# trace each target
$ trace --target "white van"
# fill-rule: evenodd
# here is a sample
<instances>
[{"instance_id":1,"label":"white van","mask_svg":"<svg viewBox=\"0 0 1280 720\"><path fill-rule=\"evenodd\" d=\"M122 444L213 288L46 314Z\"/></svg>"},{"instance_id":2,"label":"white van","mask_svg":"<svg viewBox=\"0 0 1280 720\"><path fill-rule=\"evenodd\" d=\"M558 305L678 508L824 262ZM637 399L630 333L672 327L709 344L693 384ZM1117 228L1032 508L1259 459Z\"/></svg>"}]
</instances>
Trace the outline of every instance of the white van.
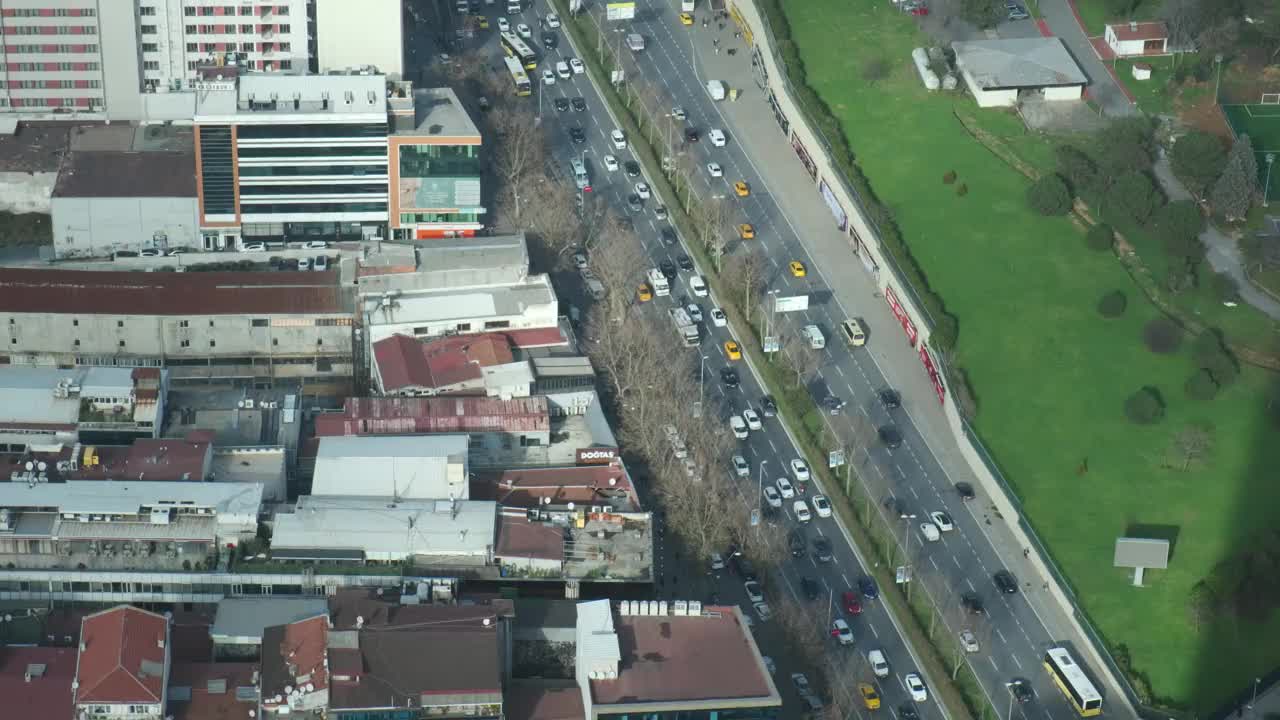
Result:
<instances>
[{"instance_id":1,"label":"white van","mask_svg":"<svg viewBox=\"0 0 1280 720\"><path fill-rule=\"evenodd\" d=\"M819 327L815 325L808 325L803 328L801 332L802 336L807 342L810 348L817 350L825 348L825 337Z\"/></svg>"},{"instance_id":2,"label":"white van","mask_svg":"<svg viewBox=\"0 0 1280 720\"><path fill-rule=\"evenodd\" d=\"M841 331L846 341L850 346L859 347L865 344L866 340L865 331L860 321L856 318L849 318L841 324Z\"/></svg>"},{"instance_id":3,"label":"white van","mask_svg":"<svg viewBox=\"0 0 1280 720\"><path fill-rule=\"evenodd\" d=\"M590 182L588 173L584 164L579 158L572 161L572 170L576 187L580 190L584 190L590 186Z\"/></svg>"},{"instance_id":4,"label":"white van","mask_svg":"<svg viewBox=\"0 0 1280 720\"><path fill-rule=\"evenodd\" d=\"M520 14L522 11L522 5L520 0L508 0L507 5L507 14Z\"/></svg>"}]
</instances>

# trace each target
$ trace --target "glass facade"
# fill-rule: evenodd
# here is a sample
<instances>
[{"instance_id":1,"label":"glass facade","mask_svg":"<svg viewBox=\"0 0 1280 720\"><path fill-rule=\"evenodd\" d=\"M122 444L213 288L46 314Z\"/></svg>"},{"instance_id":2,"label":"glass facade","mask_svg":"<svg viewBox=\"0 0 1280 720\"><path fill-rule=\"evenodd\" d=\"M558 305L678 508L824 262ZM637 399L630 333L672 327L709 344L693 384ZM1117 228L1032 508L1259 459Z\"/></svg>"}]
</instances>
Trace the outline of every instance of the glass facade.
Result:
<instances>
[{"instance_id":1,"label":"glass facade","mask_svg":"<svg viewBox=\"0 0 1280 720\"><path fill-rule=\"evenodd\" d=\"M343 222L291 222L287 223L247 223L242 226L242 234L246 242L290 242L312 240L347 241L358 241L367 235L378 237L385 237L384 223L366 222L361 223ZM367 234L365 228L370 228Z\"/></svg>"},{"instance_id":2,"label":"glass facade","mask_svg":"<svg viewBox=\"0 0 1280 720\"><path fill-rule=\"evenodd\" d=\"M327 165L269 166L265 167L255 166L243 166L239 168L239 174L241 178L250 177L297 177L320 176L353 176L357 177L368 175L385 176L387 172L387 165L338 165Z\"/></svg>"},{"instance_id":3,"label":"glass facade","mask_svg":"<svg viewBox=\"0 0 1280 720\"><path fill-rule=\"evenodd\" d=\"M685 710L664 712L626 713L616 713L598 712L598 718L612 720L776 720L780 715L780 707L768 708L745 708L721 710Z\"/></svg>"},{"instance_id":4,"label":"glass facade","mask_svg":"<svg viewBox=\"0 0 1280 720\"><path fill-rule=\"evenodd\" d=\"M238 157L242 159L267 158L318 157L375 157L384 158L388 155L385 147L343 147L339 149L332 147L316 147L286 146L284 147L243 147L238 149Z\"/></svg>"},{"instance_id":5,"label":"glass facade","mask_svg":"<svg viewBox=\"0 0 1280 720\"><path fill-rule=\"evenodd\" d=\"M407 226L424 223L480 224L480 212L462 212L458 213L400 213L400 225Z\"/></svg>"},{"instance_id":6,"label":"glass facade","mask_svg":"<svg viewBox=\"0 0 1280 720\"><path fill-rule=\"evenodd\" d=\"M385 139L387 135L387 123L339 124L257 125L239 125L237 134L239 139L277 139L352 138L378 138Z\"/></svg>"},{"instance_id":7,"label":"glass facade","mask_svg":"<svg viewBox=\"0 0 1280 720\"><path fill-rule=\"evenodd\" d=\"M344 195L361 194L378 194L385 195L387 186L383 183L377 184L350 184L331 182L322 184L300 185L248 185L241 188L242 202L254 202L246 197L248 196L320 195L329 196L340 193Z\"/></svg>"},{"instance_id":8,"label":"glass facade","mask_svg":"<svg viewBox=\"0 0 1280 720\"><path fill-rule=\"evenodd\" d=\"M200 172L203 201L203 210L206 215L234 215L235 209L234 176L233 172L231 127L224 126L203 126L199 127L200 151Z\"/></svg>"},{"instance_id":9,"label":"glass facade","mask_svg":"<svg viewBox=\"0 0 1280 720\"><path fill-rule=\"evenodd\" d=\"M399 149L399 169L401 178L420 178L450 176L477 177L481 175L480 145L401 145Z\"/></svg>"},{"instance_id":10,"label":"glass facade","mask_svg":"<svg viewBox=\"0 0 1280 720\"><path fill-rule=\"evenodd\" d=\"M279 214L324 213L334 213L387 212L388 206L386 202L345 202L323 203L287 203L253 202L248 199L242 199L242 214L260 214L264 213Z\"/></svg>"}]
</instances>

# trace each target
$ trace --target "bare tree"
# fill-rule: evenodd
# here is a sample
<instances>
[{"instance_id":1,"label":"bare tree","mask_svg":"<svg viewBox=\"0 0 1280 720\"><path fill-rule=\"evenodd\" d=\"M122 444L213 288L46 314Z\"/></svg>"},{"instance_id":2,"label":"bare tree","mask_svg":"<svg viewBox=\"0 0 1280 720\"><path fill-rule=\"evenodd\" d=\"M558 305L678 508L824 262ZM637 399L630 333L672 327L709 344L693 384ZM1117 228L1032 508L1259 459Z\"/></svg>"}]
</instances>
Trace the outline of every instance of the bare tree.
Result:
<instances>
[{"instance_id":1,"label":"bare tree","mask_svg":"<svg viewBox=\"0 0 1280 720\"><path fill-rule=\"evenodd\" d=\"M726 263L722 279L731 295L736 295L742 298L742 308L748 322L751 321L752 311L756 304L755 300L764 285L765 260L758 250L752 250L732 255Z\"/></svg>"},{"instance_id":2,"label":"bare tree","mask_svg":"<svg viewBox=\"0 0 1280 720\"><path fill-rule=\"evenodd\" d=\"M1201 7L1201 0L1165 0L1162 9L1161 14L1169 33L1168 41L1171 48L1180 58L1182 53L1195 47L1195 39L1203 24L1203 18L1204 14Z\"/></svg>"},{"instance_id":3,"label":"bare tree","mask_svg":"<svg viewBox=\"0 0 1280 720\"><path fill-rule=\"evenodd\" d=\"M512 221L518 227L524 225L521 192L526 189L527 181L542 168L548 143L545 134L532 112L522 106L497 107L489 113L495 141L490 144L493 153L491 164L509 195L512 206Z\"/></svg>"},{"instance_id":4,"label":"bare tree","mask_svg":"<svg viewBox=\"0 0 1280 720\"><path fill-rule=\"evenodd\" d=\"M699 203L694 207L691 215L697 240L713 258L718 274L721 269L721 260L728 242L727 216L723 201L713 199Z\"/></svg>"},{"instance_id":5,"label":"bare tree","mask_svg":"<svg viewBox=\"0 0 1280 720\"><path fill-rule=\"evenodd\" d=\"M524 218L533 237L551 257L558 259L566 256L582 239L582 214L585 193L581 193L563 182L543 176L539 178L537 200L526 205L524 209Z\"/></svg>"},{"instance_id":6,"label":"bare tree","mask_svg":"<svg viewBox=\"0 0 1280 720\"><path fill-rule=\"evenodd\" d=\"M782 336L782 350L789 363L791 368L802 384L807 384L816 379L822 363L822 356L796 333L786 329L779 328L773 332Z\"/></svg>"},{"instance_id":7,"label":"bare tree","mask_svg":"<svg viewBox=\"0 0 1280 720\"><path fill-rule=\"evenodd\" d=\"M1203 424L1193 424L1185 427L1174 438L1170 451L1176 462L1180 463L1180 469L1184 472L1205 460L1212 451L1214 444L1214 429L1211 425Z\"/></svg>"},{"instance_id":8,"label":"bare tree","mask_svg":"<svg viewBox=\"0 0 1280 720\"><path fill-rule=\"evenodd\" d=\"M634 305L635 289L642 280L648 261L639 238L631 228L615 220L603 228L593 244L592 259L592 271L608 291L604 304L609 318L621 322L628 308Z\"/></svg>"}]
</instances>

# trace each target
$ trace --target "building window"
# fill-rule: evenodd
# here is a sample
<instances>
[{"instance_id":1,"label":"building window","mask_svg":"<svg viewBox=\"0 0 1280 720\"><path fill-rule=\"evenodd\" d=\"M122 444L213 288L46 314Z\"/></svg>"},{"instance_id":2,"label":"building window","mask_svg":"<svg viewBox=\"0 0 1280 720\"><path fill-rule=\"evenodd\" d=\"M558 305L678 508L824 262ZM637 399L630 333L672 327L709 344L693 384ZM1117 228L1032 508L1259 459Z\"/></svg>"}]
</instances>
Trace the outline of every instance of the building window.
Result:
<instances>
[{"instance_id":1,"label":"building window","mask_svg":"<svg viewBox=\"0 0 1280 720\"><path fill-rule=\"evenodd\" d=\"M147 35L152 35L156 34L156 25L141 25L140 28L142 34Z\"/></svg>"},{"instance_id":2,"label":"building window","mask_svg":"<svg viewBox=\"0 0 1280 720\"><path fill-rule=\"evenodd\" d=\"M190 53L198 52L198 43L187 43L186 47L186 51Z\"/></svg>"},{"instance_id":3,"label":"building window","mask_svg":"<svg viewBox=\"0 0 1280 720\"><path fill-rule=\"evenodd\" d=\"M502 329L510 327L510 322L505 320L499 321L486 321L484 325L485 329Z\"/></svg>"},{"instance_id":4,"label":"building window","mask_svg":"<svg viewBox=\"0 0 1280 720\"><path fill-rule=\"evenodd\" d=\"M484 445L483 436L479 435L469 435L468 439L469 443L469 449L474 450L483 449Z\"/></svg>"},{"instance_id":5,"label":"building window","mask_svg":"<svg viewBox=\"0 0 1280 720\"><path fill-rule=\"evenodd\" d=\"M251 320L251 327L268 327L269 323L268 319L260 318L256 318Z\"/></svg>"},{"instance_id":6,"label":"building window","mask_svg":"<svg viewBox=\"0 0 1280 720\"><path fill-rule=\"evenodd\" d=\"M212 347L216 347L216 340L211 339L209 342L209 347L214 348Z\"/></svg>"},{"instance_id":7,"label":"building window","mask_svg":"<svg viewBox=\"0 0 1280 720\"><path fill-rule=\"evenodd\" d=\"M278 346L279 344L279 339L277 338L273 338L272 341L272 345L274 346Z\"/></svg>"},{"instance_id":8,"label":"building window","mask_svg":"<svg viewBox=\"0 0 1280 720\"><path fill-rule=\"evenodd\" d=\"M80 339L75 339L73 343L74 348L75 347L80 347L81 343Z\"/></svg>"},{"instance_id":9,"label":"building window","mask_svg":"<svg viewBox=\"0 0 1280 720\"><path fill-rule=\"evenodd\" d=\"M155 43L142 43L142 52L158 52L158 45Z\"/></svg>"},{"instance_id":10,"label":"building window","mask_svg":"<svg viewBox=\"0 0 1280 720\"><path fill-rule=\"evenodd\" d=\"M180 341L180 347L185 348L189 348L190 346L190 340L185 339Z\"/></svg>"},{"instance_id":11,"label":"building window","mask_svg":"<svg viewBox=\"0 0 1280 720\"><path fill-rule=\"evenodd\" d=\"M159 70L159 65L158 61L144 61L144 70Z\"/></svg>"},{"instance_id":12,"label":"building window","mask_svg":"<svg viewBox=\"0 0 1280 720\"><path fill-rule=\"evenodd\" d=\"M179 323L179 327L182 328L188 328L189 326L189 320L181 320Z\"/></svg>"},{"instance_id":13,"label":"building window","mask_svg":"<svg viewBox=\"0 0 1280 720\"><path fill-rule=\"evenodd\" d=\"M73 326L78 327L79 325L79 320L77 319L73 319Z\"/></svg>"},{"instance_id":14,"label":"building window","mask_svg":"<svg viewBox=\"0 0 1280 720\"><path fill-rule=\"evenodd\" d=\"M190 17L197 15L196 14L195 7L191 6L185 6L184 9L184 15Z\"/></svg>"},{"instance_id":15,"label":"building window","mask_svg":"<svg viewBox=\"0 0 1280 720\"><path fill-rule=\"evenodd\" d=\"M119 341L118 342L118 348L122 348L126 347L126 341L122 340L121 340Z\"/></svg>"},{"instance_id":16,"label":"building window","mask_svg":"<svg viewBox=\"0 0 1280 720\"><path fill-rule=\"evenodd\" d=\"M318 338L316 341L316 345L318 346L323 344L323 340L322 338Z\"/></svg>"},{"instance_id":17,"label":"building window","mask_svg":"<svg viewBox=\"0 0 1280 720\"><path fill-rule=\"evenodd\" d=\"M143 6L139 8L139 14L142 16L154 16L156 13L156 9L153 7Z\"/></svg>"},{"instance_id":18,"label":"building window","mask_svg":"<svg viewBox=\"0 0 1280 720\"><path fill-rule=\"evenodd\" d=\"M457 332L469 332L472 327L472 323L458 323L454 326Z\"/></svg>"},{"instance_id":19,"label":"building window","mask_svg":"<svg viewBox=\"0 0 1280 720\"><path fill-rule=\"evenodd\" d=\"M423 326L421 327L416 327L412 330L414 335L430 335L430 326Z\"/></svg>"},{"instance_id":20,"label":"building window","mask_svg":"<svg viewBox=\"0 0 1280 720\"><path fill-rule=\"evenodd\" d=\"M283 60L279 62L279 70L292 70L292 60Z\"/></svg>"},{"instance_id":21,"label":"building window","mask_svg":"<svg viewBox=\"0 0 1280 720\"><path fill-rule=\"evenodd\" d=\"M122 320L118 320L117 323L117 327L119 328L123 328L124 326L124 321Z\"/></svg>"},{"instance_id":22,"label":"building window","mask_svg":"<svg viewBox=\"0 0 1280 720\"><path fill-rule=\"evenodd\" d=\"M11 338L11 344L17 345L16 344L18 343L18 339L16 338Z\"/></svg>"}]
</instances>

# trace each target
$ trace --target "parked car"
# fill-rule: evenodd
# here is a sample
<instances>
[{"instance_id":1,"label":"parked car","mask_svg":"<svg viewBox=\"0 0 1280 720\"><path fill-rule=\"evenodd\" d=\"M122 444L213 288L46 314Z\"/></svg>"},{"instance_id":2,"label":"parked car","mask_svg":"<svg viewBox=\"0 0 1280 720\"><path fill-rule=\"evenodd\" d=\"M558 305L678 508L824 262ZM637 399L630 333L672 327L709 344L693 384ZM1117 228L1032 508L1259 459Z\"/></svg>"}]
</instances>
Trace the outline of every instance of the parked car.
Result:
<instances>
[{"instance_id":1,"label":"parked car","mask_svg":"<svg viewBox=\"0 0 1280 720\"><path fill-rule=\"evenodd\" d=\"M974 488L969 482L957 482L954 486L958 494L962 501L970 501L975 499L976 495Z\"/></svg>"},{"instance_id":2,"label":"parked car","mask_svg":"<svg viewBox=\"0 0 1280 720\"><path fill-rule=\"evenodd\" d=\"M329 267L328 257L324 255L321 255L314 258L313 265L313 269L316 271L327 271Z\"/></svg>"},{"instance_id":3,"label":"parked car","mask_svg":"<svg viewBox=\"0 0 1280 720\"><path fill-rule=\"evenodd\" d=\"M159 257L163 255L163 252L158 249L150 248L141 250L138 254L139 257Z\"/></svg>"},{"instance_id":4,"label":"parked car","mask_svg":"<svg viewBox=\"0 0 1280 720\"><path fill-rule=\"evenodd\" d=\"M749 602L753 603L760 602L764 600L763 590L761 585L757 581L752 580L744 582L744 590L748 598Z\"/></svg>"},{"instance_id":5,"label":"parked car","mask_svg":"<svg viewBox=\"0 0 1280 720\"><path fill-rule=\"evenodd\" d=\"M712 553L710 557L710 567L713 572L720 571L725 569L725 562L722 555L718 553Z\"/></svg>"},{"instance_id":6,"label":"parked car","mask_svg":"<svg viewBox=\"0 0 1280 720\"><path fill-rule=\"evenodd\" d=\"M770 606L764 601L752 604L757 616L761 622L768 622L772 617L772 612Z\"/></svg>"}]
</instances>

